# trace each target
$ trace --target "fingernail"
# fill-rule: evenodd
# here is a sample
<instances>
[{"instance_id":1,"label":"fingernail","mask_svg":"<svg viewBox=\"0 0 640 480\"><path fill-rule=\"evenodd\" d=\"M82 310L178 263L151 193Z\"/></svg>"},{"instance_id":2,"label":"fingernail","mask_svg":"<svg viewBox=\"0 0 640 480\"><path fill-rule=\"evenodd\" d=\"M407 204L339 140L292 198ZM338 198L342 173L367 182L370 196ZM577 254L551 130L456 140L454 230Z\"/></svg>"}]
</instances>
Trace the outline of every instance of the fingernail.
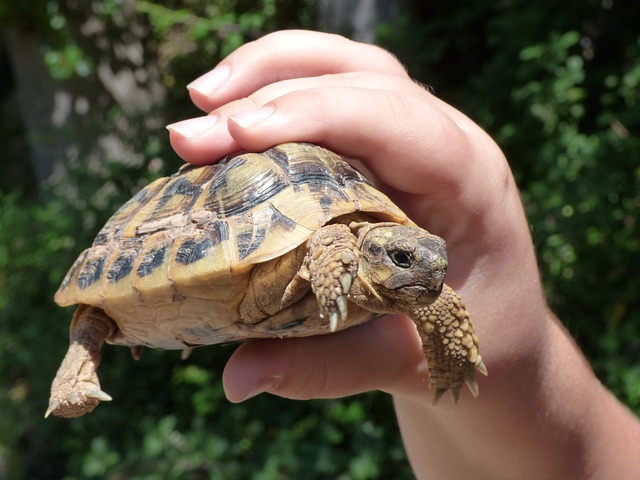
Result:
<instances>
[{"instance_id":1,"label":"fingernail","mask_svg":"<svg viewBox=\"0 0 640 480\"><path fill-rule=\"evenodd\" d=\"M174 131L188 139L202 137L212 132L218 122L218 117L210 115L209 116L199 117L186 120L169 125L166 128L170 131Z\"/></svg>"},{"instance_id":2,"label":"fingernail","mask_svg":"<svg viewBox=\"0 0 640 480\"><path fill-rule=\"evenodd\" d=\"M233 393L235 393L229 400L235 403L239 403L245 401L258 395L266 392L275 387L280 380L280 377L268 377L259 380L256 384L252 385L245 385L250 388L247 388L243 393L242 389Z\"/></svg>"},{"instance_id":3,"label":"fingernail","mask_svg":"<svg viewBox=\"0 0 640 480\"><path fill-rule=\"evenodd\" d=\"M220 65L198 78L187 85L187 89L196 91L203 95L207 96L213 94L226 80L230 76L231 70L228 65Z\"/></svg>"},{"instance_id":4,"label":"fingernail","mask_svg":"<svg viewBox=\"0 0 640 480\"><path fill-rule=\"evenodd\" d=\"M255 109L249 110L235 114L230 116L239 126L246 128L256 126L262 122L274 113L274 108L270 106L265 106Z\"/></svg>"}]
</instances>

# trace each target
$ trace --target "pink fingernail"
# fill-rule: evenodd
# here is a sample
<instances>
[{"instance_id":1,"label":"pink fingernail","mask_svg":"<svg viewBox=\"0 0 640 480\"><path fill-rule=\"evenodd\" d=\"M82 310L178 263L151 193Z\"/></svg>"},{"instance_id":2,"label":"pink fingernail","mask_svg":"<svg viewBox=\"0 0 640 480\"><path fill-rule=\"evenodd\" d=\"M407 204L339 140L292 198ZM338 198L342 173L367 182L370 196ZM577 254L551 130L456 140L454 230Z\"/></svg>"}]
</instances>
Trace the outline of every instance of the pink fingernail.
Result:
<instances>
[{"instance_id":1,"label":"pink fingernail","mask_svg":"<svg viewBox=\"0 0 640 480\"><path fill-rule=\"evenodd\" d=\"M244 391L236 392L237 394L234 398L229 400L237 403L245 401L258 395L264 393L268 391L277 385L280 381L280 377L268 377L259 380L256 385L247 385L249 388Z\"/></svg>"},{"instance_id":2,"label":"pink fingernail","mask_svg":"<svg viewBox=\"0 0 640 480\"><path fill-rule=\"evenodd\" d=\"M199 117L186 120L169 125L166 127L169 131L173 131L189 139L201 137L205 136L213 132L218 121L218 117L211 115L207 116Z\"/></svg>"},{"instance_id":3,"label":"pink fingernail","mask_svg":"<svg viewBox=\"0 0 640 480\"><path fill-rule=\"evenodd\" d=\"M262 122L274 113L274 108L269 106L265 106L255 109L249 110L235 114L230 117L240 126L246 128L256 126Z\"/></svg>"},{"instance_id":4,"label":"pink fingernail","mask_svg":"<svg viewBox=\"0 0 640 480\"><path fill-rule=\"evenodd\" d=\"M198 78L187 85L187 89L196 91L203 95L208 96L214 93L226 80L230 76L231 70L228 65L220 65Z\"/></svg>"}]
</instances>

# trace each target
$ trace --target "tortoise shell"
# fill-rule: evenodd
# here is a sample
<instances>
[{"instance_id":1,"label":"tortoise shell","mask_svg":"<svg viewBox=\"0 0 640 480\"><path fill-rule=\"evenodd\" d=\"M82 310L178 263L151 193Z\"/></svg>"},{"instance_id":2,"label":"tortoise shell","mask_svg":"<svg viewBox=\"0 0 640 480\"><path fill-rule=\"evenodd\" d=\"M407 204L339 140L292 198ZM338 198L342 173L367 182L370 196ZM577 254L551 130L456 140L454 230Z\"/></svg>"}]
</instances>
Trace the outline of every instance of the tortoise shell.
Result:
<instances>
[{"instance_id":1,"label":"tortoise shell","mask_svg":"<svg viewBox=\"0 0 640 480\"><path fill-rule=\"evenodd\" d=\"M290 143L277 146L262 153L244 153L229 156L216 164L199 167L185 166L171 177L158 179L139 192L118 210L98 234L92 246L83 252L70 269L55 296L58 305L86 304L102 308L116 323L119 331L106 341L117 344L175 349L260 337L313 335L327 332L326 323L318 317L315 296L311 293L284 311L267 311L262 315L240 319L240 305L249 288L268 288L289 283L302 261L302 255L295 252L316 230L330 222L369 221L411 224L406 215L362 175L341 157L321 147L309 144ZM340 325L341 329L377 316L350 304L349 321Z\"/></svg>"}]
</instances>

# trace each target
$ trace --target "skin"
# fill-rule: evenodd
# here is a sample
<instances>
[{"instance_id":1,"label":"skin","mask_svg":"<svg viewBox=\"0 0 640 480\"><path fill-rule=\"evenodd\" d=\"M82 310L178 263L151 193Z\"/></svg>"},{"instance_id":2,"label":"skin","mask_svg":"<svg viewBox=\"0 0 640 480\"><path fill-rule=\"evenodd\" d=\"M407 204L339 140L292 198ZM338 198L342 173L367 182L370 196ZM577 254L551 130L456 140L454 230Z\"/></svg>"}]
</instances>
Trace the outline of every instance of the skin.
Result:
<instances>
[{"instance_id":1,"label":"skin","mask_svg":"<svg viewBox=\"0 0 640 480\"><path fill-rule=\"evenodd\" d=\"M294 399L335 398L379 388L393 395L401 432L417 478L439 479L637 478L640 467L640 423L602 387L571 338L549 309L542 291L530 232L508 163L495 142L471 120L412 81L393 56L377 47L355 43L338 36L309 32L290 31L271 34L238 49L213 70L189 85L192 101L209 115L169 125L172 146L185 160L200 165L240 149L259 151L284 141L310 141L361 161L380 187L419 225L447 240L449 259L447 283L461 295L472 315L481 343L482 356L491 375L478 378L481 395L475 400L464 390L456 408L448 398L433 407L420 342L413 322L402 315L389 315L350 330L326 336L299 339L250 341L240 346L225 367L224 384L229 401L239 402L263 392Z\"/></svg>"}]
</instances>

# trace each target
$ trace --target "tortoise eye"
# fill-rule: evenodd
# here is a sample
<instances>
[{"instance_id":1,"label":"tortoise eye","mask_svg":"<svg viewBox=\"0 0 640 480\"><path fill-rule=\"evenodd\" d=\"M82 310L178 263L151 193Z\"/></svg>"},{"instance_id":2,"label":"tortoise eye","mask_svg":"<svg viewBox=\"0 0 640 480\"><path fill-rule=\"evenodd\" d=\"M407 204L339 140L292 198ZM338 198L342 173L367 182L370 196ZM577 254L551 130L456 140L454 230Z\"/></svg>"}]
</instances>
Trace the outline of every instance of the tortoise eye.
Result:
<instances>
[{"instance_id":1,"label":"tortoise eye","mask_svg":"<svg viewBox=\"0 0 640 480\"><path fill-rule=\"evenodd\" d=\"M401 250L394 250L389 253L389 257L396 266L403 268L409 268L412 266L413 260L411 253Z\"/></svg>"}]
</instances>

